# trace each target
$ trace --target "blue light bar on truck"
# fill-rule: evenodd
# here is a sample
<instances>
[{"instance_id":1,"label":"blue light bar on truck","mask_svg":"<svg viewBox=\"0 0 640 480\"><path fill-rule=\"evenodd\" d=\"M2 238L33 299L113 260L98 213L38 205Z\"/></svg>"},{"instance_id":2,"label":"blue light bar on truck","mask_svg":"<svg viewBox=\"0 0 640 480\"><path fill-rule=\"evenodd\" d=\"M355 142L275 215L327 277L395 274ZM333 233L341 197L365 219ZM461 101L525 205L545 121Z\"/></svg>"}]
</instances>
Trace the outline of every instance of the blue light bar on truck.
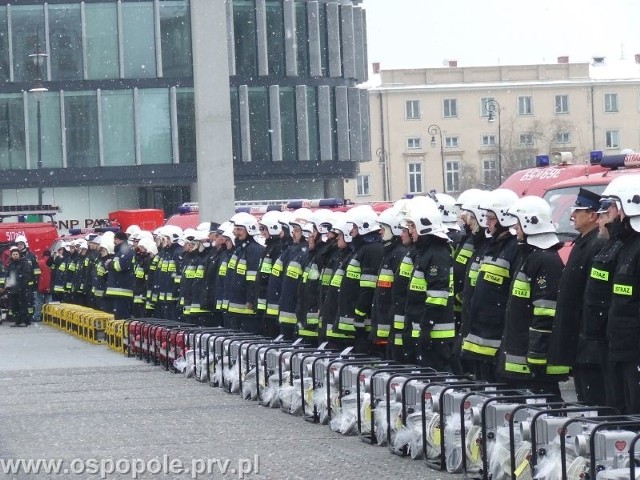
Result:
<instances>
[{"instance_id":1,"label":"blue light bar on truck","mask_svg":"<svg viewBox=\"0 0 640 480\"><path fill-rule=\"evenodd\" d=\"M544 167L549 166L550 162L550 158L549 155L536 155L535 159L536 167Z\"/></svg>"},{"instance_id":2,"label":"blue light bar on truck","mask_svg":"<svg viewBox=\"0 0 640 480\"><path fill-rule=\"evenodd\" d=\"M286 207L289 209L310 208L335 208L340 207L345 205L344 199L336 198L326 198L328 199L304 200L298 200L292 201L287 203Z\"/></svg>"},{"instance_id":3,"label":"blue light bar on truck","mask_svg":"<svg viewBox=\"0 0 640 480\"><path fill-rule=\"evenodd\" d=\"M198 203L192 202L188 202L184 203L178 207L178 213L182 214L197 213L199 212L199 208Z\"/></svg>"},{"instance_id":4,"label":"blue light bar on truck","mask_svg":"<svg viewBox=\"0 0 640 480\"><path fill-rule=\"evenodd\" d=\"M594 165L601 164L603 159L603 151L597 150L595 150L590 152L590 164Z\"/></svg>"},{"instance_id":5,"label":"blue light bar on truck","mask_svg":"<svg viewBox=\"0 0 640 480\"><path fill-rule=\"evenodd\" d=\"M606 168L615 169L623 167L629 168L640 167L640 153L630 153L626 154L606 155L602 157L601 165Z\"/></svg>"}]
</instances>

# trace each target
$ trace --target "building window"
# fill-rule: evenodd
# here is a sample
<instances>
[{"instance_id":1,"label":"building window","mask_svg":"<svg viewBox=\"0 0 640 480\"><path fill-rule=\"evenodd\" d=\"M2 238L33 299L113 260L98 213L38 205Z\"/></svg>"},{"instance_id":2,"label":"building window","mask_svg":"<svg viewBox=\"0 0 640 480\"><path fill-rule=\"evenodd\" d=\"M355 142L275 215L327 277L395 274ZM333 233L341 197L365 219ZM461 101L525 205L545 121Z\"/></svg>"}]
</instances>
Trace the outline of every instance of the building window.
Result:
<instances>
[{"instance_id":1,"label":"building window","mask_svg":"<svg viewBox=\"0 0 640 480\"><path fill-rule=\"evenodd\" d=\"M295 9L296 21L295 32L297 43L297 64L298 76L304 77L309 75L309 56L308 33L307 6L307 2L295 2Z\"/></svg>"},{"instance_id":2,"label":"building window","mask_svg":"<svg viewBox=\"0 0 640 480\"><path fill-rule=\"evenodd\" d=\"M491 102L495 102L495 98L491 97L484 97L480 99L481 103L481 117L489 117L489 109L487 108L489 104L494 105L495 105L496 109L497 110L497 105L494 104L496 103L489 103ZM497 111L493 114L497 114Z\"/></svg>"},{"instance_id":3,"label":"building window","mask_svg":"<svg viewBox=\"0 0 640 480\"><path fill-rule=\"evenodd\" d=\"M85 26L87 71L88 79L113 79L119 77L118 17L116 3L86 3L85 8Z\"/></svg>"},{"instance_id":4,"label":"building window","mask_svg":"<svg viewBox=\"0 0 640 480\"><path fill-rule=\"evenodd\" d=\"M141 2L137 3L122 2L122 23L124 78L157 78L156 67L155 42L155 28L154 7L151 2Z\"/></svg>"},{"instance_id":5,"label":"building window","mask_svg":"<svg viewBox=\"0 0 640 480\"><path fill-rule=\"evenodd\" d=\"M82 49L77 46L82 45L81 30L81 21L80 4L75 5L49 5L48 7L51 60L51 78L58 80L79 80L83 78L83 68Z\"/></svg>"},{"instance_id":6,"label":"building window","mask_svg":"<svg viewBox=\"0 0 640 480\"><path fill-rule=\"evenodd\" d=\"M283 6L281 0L267 0L266 5L267 41L268 69L270 75L279 76L284 76L285 70L285 51L284 40L285 36Z\"/></svg>"},{"instance_id":7,"label":"building window","mask_svg":"<svg viewBox=\"0 0 640 480\"><path fill-rule=\"evenodd\" d=\"M607 149L615 149L619 148L620 144L620 135L618 130L607 130L605 134L606 138L605 139L605 145Z\"/></svg>"},{"instance_id":8,"label":"building window","mask_svg":"<svg viewBox=\"0 0 640 480\"><path fill-rule=\"evenodd\" d=\"M103 147L104 166L128 166L136 164L135 153L135 137L133 95L131 90L114 90L101 92L101 104Z\"/></svg>"},{"instance_id":9,"label":"building window","mask_svg":"<svg viewBox=\"0 0 640 480\"><path fill-rule=\"evenodd\" d=\"M457 99L444 99L443 104L443 117L447 118L456 117L458 116L457 109Z\"/></svg>"},{"instance_id":10,"label":"building window","mask_svg":"<svg viewBox=\"0 0 640 480\"><path fill-rule=\"evenodd\" d=\"M457 136L449 136L445 137L445 147L448 148L455 148L459 147L459 137Z\"/></svg>"},{"instance_id":11,"label":"building window","mask_svg":"<svg viewBox=\"0 0 640 480\"><path fill-rule=\"evenodd\" d=\"M24 111L22 95L18 93L13 94L3 94L0 98L0 169L5 170L26 169L25 123ZM35 115L30 121L34 121L30 126L32 129L35 123ZM37 154L37 142L36 144L35 156ZM45 157L43 157L43 166L45 163ZM33 150L29 154L34 155ZM47 96L44 94L43 99Z\"/></svg>"},{"instance_id":12,"label":"building window","mask_svg":"<svg viewBox=\"0 0 640 480\"><path fill-rule=\"evenodd\" d=\"M76 92L70 91L64 93L65 135L68 167L99 167L98 115L97 103L95 92ZM140 122L146 121L148 117L143 117ZM158 111L152 114L158 117Z\"/></svg>"},{"instance_id":13,"label":"building window","mask_svg":"<svg viewBox=\"0 0 640 480\"><path fill-rule=\"evenodd\" d=\"M618 95L614 93L608 93L604 95L605 108L605 112L610 113L614 113L619 111L618 108Z\"/></svg>"},{"instance_id":14,"label":"building window","mask_svg":"<svg viewBox=\"0 0 640 480\"><path fill-rule=\"evenodd\" d=\"M257 55L256 22L255 8L252 1L241 0L233 2L233 17L235 50L236 72L237 76L253 76L257 75Z\"/></svg>"},{"instance_id":15,"label":"building window","mask_svg":"<svg viewBox=\"0 0 640 480\"><path fill-rule=\"evenodd\" d=\"M460 190L460 162L456 160L452 161L446 161L446 181L445 192L456 192Z\"/></svg>"},{"instance_id":16,"label":"building window","mask_svg":"<svg viewBox=\"0 0 640 480\"><path fill-rule=\"evenodd\" d=\"M188 0L161 0L159 5L160 19L160 34L162 57L162 73L163 77L179 77L192 76L192 62L190 13Z\"/></svg>"},{"instance_id":17,"label":"building window","mask_svg":"<svg viewBox=\"0 0 640 480\"><path fill-rule=\"evenodd\" d=\"M184 88L176 90L176 100L178 135L179 163L195 163L196 159L195 113L195 105L193 88Z\"/></svg>"},{"instance_id":18,"label":"building window","mask_svg":"<svg viewBox=\"0 0 640 480\"><path fill-rule=\"evenodd\" d=\"M564 132L557 132L555 138L555 142L559 144L567 144L571 142L571 137L570 132L562 131Z\"/></svg>"},{"instance_id":19,"label":"building window","mask_svg":"<svg viewBox=\"0 0 640 480\"><path fill-rule=\"evenodd\" d=\"M421 138L419 137L410 137L408 138L407 139L407 148L410 149L421 149L422 147L421 142Z\"/></svg>"},{"instance_id":20,"label":"building window","mask_svg":"<svg viewBox=\"0 0 640 480\"><path fill-rule=\"evenodd\" d=\"M406 110L405 114L407 119L420 119L420 104L419 100L407 100L406 103Z\"/></svg>"},{"instance_id":21,"label":"building window","mask_svg":"<svg viewBox=\"0 0 640 480\"><path fill-rule=\"evenodd\" d=\"M529 133L524 133L526 134L520 134L520 142L518 142L522 145L533 145L534 141L533 138L533 134Z\"/></svg>"},{"instance_id":22,"label":"building window","mask_svg":"<svg viewBox=\"0 0 640 480\"><path fill-rule=\"evenodd\" d=\"M555 105L555 114L565 114L569 113L569 99L568 95L557 95L554 97Z\"/></svg>"},{"instance_id":23,"label":"building window","mask_svg":"<svg viewBox=\"0 0 640 480\"><path fill-rule=\"evenodd\" d=\"M138 130L135 135L140 144L140 163L145 165L150 164L171 164L173 160L170 117L170 109L168 89L160 88L151 88L147 89L140 89L138 93L137 117Z\"/></svg>"},{"instance_id":24,"label":"building window","mask_svg":"<svg viewBox=\"0 0 640 480\"><path fill-rule=\"evenodd\" d=\"M366 196L370 195L370 174L359 174L357 177L357 196Z\"/></svg>"},{"instance_id":25,"label":"building window","mask_svg":"<svg viewBox=\"0 0 640 480\"><path fill-rule=\"evenodd\" d=\"M532 96L518 96L518 115L533 115L532 106Z\"/></svg>"},{"instance_id":26,"label":"building window","mask_svg":"<svg viewBox=\"0 0 640 480\"><path fill-rule=\"evenodd\" d=\"M482 138L482 146L496 146L497 144L497 136L492 134L490 135L483 135Z\"/></svg>"},{"instance_id":27,"label":"building window","mask_svg":"<svg viewBox=\"0 0 640 480\"><path fill-rule=\"evenodd\" d=\"M485 185L490 186L497 185L498 183L497 161L494 159L484 159L483 162L483 176Z\"/></svg>"},{"instance_id":28,"label":"building window","mask_svg":"<svg viewBox=\"0 0 640 480\"><path fill-rule=\"evenodd\" d=\"M409 188L409 193L422 193L423 191L422 165L422 163L414 162L408 164Z\"/></svg>"},{"instance_id":29,"label":"building window","mask_svg":"<svg viewBox=\"0 0 640 480\"><path fill-rule=\"evenodd\" d=\"M34 52L35 47L39 43L40 51L44 53L45 47L44 36L45 28L44 9L42 5L12 5L10 10L11 14L10 24L12 41L13 57L13 62L15 81L27 81L32 82L36 75L36 70L35 66L28 56ZM44 62L42 69L42 78L47 79L47 62Z\"/></svg>"}]
</instances>

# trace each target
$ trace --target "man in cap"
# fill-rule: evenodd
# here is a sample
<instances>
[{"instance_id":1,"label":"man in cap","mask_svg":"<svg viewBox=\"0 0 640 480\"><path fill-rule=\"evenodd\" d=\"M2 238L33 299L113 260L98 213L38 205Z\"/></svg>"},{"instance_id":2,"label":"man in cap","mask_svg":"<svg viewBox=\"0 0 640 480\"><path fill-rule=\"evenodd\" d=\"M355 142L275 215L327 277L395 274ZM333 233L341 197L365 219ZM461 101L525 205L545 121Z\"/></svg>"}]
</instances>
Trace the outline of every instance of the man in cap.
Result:
<instances>
[{"instance_id":1,"label":"man in cap","mask_svg":"<svg viewBox=\"0 0 640 480\"><path fill-rule=\"evenodd\" d=\"M557 299L556 312L553 327L554 334L551 338L548 354L549 367L563 366L572 368L578 401L590 405L603 405L605 400L603 379L598 365L576 362L578 337L581 330L582 302L576 302L584 293L593 258L603 246L603 240L598 237L598 211L600 204L600 195L580 187L570 218L578 235L572 243L572 249L561 277Z\"/></svg>"},{"instance_id":2,"label":"man in cap","mask_svg":"<svg viewBox=\"0 0 640 480\"><path fill-rule=\"evenodd\" d=\"M128 238L126 233L120 231L115 234L113 239L114 247L114 256L112 260L107 263L108 272L107 279L107 286L105 292L105 296L111 303L115 319L126 319L130 318L133 299L134 267L134 259L135 255L133 250L127 243Z\"/></svg>"}]
</instances>

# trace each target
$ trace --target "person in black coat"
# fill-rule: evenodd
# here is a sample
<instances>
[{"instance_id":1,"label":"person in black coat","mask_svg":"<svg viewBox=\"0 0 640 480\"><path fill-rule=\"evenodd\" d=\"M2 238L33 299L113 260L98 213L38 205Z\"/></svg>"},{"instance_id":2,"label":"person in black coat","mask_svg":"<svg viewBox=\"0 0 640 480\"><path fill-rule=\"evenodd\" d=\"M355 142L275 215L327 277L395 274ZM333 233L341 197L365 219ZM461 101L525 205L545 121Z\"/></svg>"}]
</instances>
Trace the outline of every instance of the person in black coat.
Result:
<instances>
[{"instance_id":1,"label":"person in black coat","mask_svg":"<svg viewBox=\"0 0 640 480\"><path fill-rule=\"evenodd\" d=\"M598 211L600 203L600 195L581 188L572 209L571 220L579 235L572 243L572 248L560 281L553 329L555 333L549 348L548 359L549 365L565 366L573 369L574 382L578 401L590 405L603 405L605 401L605 393L604 382L599 365L590 363L580 363L576 361L579 332L581 332L582 302L576 302L584 293L594 257L603 246L604 240L598 237Z\"/></svg>"},{"instance_id":2,"label":"person in black coat","mask_svg":"<svg viewBox=\"0 0 640 480\"><path fill-rule=\"evenodd\" d=\"M26 258L22 256L18 248L14 246L10 248L10 259L7 267L6 274L5 287L9 294L11 315L14 322L12 326L16 327L23 326L29 326L31 322L31 316L29 312L29 302L28 295L31 292L29 284L32 279L33 273L33 268L31 262Z\"/></svg>"}]
</instances>

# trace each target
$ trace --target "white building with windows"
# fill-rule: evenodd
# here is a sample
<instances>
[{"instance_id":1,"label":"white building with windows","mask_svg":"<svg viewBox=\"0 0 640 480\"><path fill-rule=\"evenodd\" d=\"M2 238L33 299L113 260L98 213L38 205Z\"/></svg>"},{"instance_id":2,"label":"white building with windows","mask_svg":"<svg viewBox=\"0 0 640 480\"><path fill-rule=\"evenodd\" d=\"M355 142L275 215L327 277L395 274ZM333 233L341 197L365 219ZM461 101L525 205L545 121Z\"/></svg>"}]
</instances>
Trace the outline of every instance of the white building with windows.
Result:
<instances>
[{"instance_id":1,"label":"white building with windows","mask_svg":"<svg viewBox=\"0 0 640 480\"><path fill-rule=\"evenodd\" d=\"M468 67L457 67L456 61L444 68L382 70L379 75L380 83L369 89L371 128L372 162L360 164L356 181L345 180L345 193L356 201L395 200L407 194L424 194L433 189L454 194L471 187L494 188L513 171L535 165L536 155L571 152L576 162L588 161L590 150L602 150L606 154L618 153L623 149L640 150L640 54L634 60L616 61L594 57L590 63L569 63L568 57L559 57L557 64Z\"/></svg>"}]
</instances>

